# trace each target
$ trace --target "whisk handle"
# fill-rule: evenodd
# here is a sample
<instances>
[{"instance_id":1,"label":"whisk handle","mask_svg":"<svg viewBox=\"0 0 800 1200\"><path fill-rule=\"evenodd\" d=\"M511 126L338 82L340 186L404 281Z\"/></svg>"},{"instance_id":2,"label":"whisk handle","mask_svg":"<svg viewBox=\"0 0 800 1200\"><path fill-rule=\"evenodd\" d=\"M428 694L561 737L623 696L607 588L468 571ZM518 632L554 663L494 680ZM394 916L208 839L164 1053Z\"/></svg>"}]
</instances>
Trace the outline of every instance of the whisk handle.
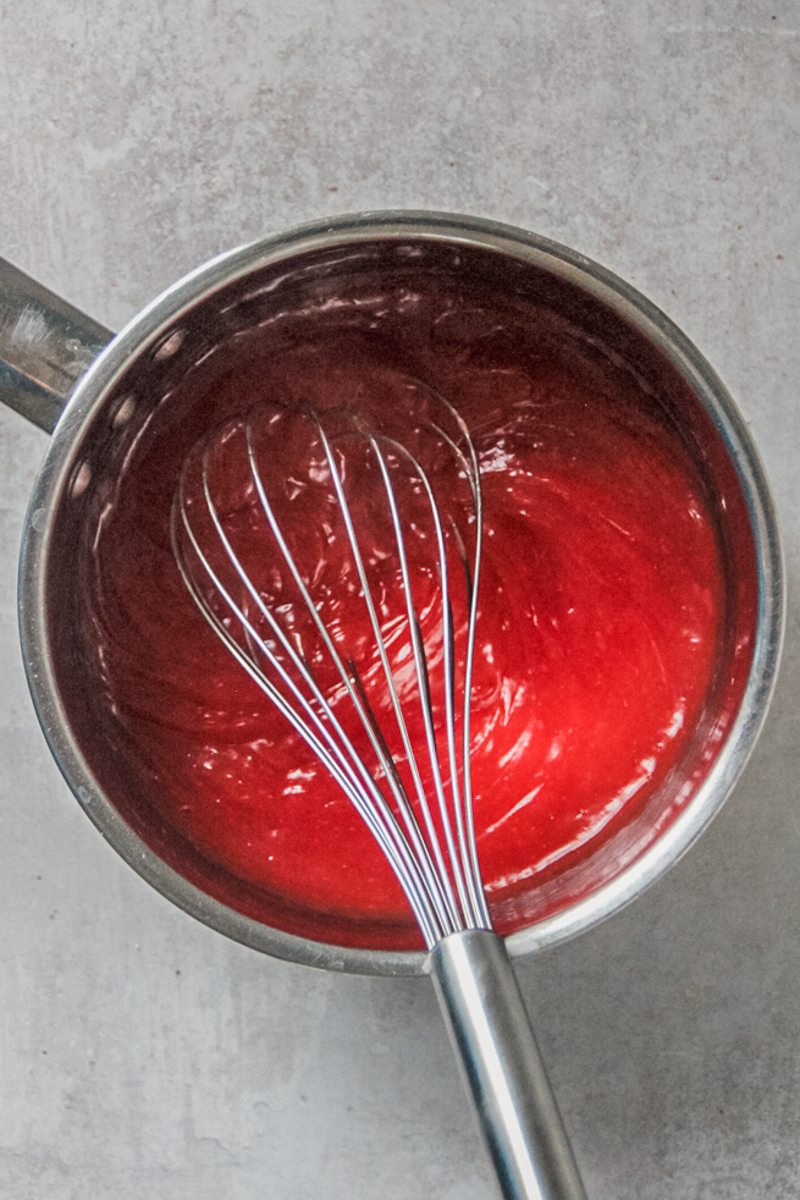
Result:
<instances>
[{"instance_id":1,"label":"whisk handle","mask_svg":"<svg viewBox=\"0 0 800 1200\"><path fill-rule=\"evenodd\" d=\"M586 1200L586 1196L518 985L502 940L490 931L468 931L447 936L431 952L430 969L445 1020L493 1164L504 1200Z\"/></svg>"}]
</instances>

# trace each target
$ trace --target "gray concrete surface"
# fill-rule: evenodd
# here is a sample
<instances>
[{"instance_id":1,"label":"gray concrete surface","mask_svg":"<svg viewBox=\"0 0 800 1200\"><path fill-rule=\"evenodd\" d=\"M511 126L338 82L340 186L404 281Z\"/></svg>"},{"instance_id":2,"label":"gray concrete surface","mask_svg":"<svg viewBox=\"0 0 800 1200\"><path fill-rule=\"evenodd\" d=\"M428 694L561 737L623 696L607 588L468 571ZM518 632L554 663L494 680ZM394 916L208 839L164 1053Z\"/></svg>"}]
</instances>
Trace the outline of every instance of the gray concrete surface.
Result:
<instances>
[{"instance_id":1,"label":"gray concrete surface","mask_svg":"<svg viewBox=\"0 0 800 1200\"><path fill-rule=\"evenodd\" d=\"M697 2L398 0L201 0L193 4L0 0L0 251L108 324L118 326L161 287L218 250L327 212L394 206L446 207L510 220L576 246L629 278L680 322L722 372L751 422L779 502L791 582L800 568L798 166L800 10L788 1ZM427 984L330 977L265 960L194 923L146 887L104 845L71 799L45 749L26 693L15 633L15 562L24 509L46 438L10 413L0 416L0 1195L11 1200L257 1200L476 1199L492 1193ZM601 928L520 970L593 1200L786 1200L799 1194L800 978L797 705L800 683L797 598L791 601L787 652L771 719L743 781L703 842L652 892Z\"/></svg>"}]
</instances>

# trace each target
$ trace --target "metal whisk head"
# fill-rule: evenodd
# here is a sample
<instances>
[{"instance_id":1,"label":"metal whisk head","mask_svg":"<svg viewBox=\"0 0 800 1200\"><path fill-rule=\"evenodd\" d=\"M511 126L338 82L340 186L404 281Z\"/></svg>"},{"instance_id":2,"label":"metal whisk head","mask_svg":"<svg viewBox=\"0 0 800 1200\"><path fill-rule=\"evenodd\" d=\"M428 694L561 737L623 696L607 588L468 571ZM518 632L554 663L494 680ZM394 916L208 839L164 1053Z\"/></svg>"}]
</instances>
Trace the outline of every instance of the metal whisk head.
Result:
<instances>
[{"instance_id":1,"label":"metal whisk head","mask_svg":"<svg viewBox=\"0 0 800 1200\"><path fill-rule=\"evenodd\" d=\"M481 550L481 490L477 455L466 424L449 402L420 383L411 380L412 412L368 418L339 409L262 405L220 427L193 450L185 463L172 509L172 542L179 571L198 609L230 653L308 745L365 821L399 880L429 948L456 931L492 928L477 859L470 770L470 711Z\"/></svg>"}]
</instances>

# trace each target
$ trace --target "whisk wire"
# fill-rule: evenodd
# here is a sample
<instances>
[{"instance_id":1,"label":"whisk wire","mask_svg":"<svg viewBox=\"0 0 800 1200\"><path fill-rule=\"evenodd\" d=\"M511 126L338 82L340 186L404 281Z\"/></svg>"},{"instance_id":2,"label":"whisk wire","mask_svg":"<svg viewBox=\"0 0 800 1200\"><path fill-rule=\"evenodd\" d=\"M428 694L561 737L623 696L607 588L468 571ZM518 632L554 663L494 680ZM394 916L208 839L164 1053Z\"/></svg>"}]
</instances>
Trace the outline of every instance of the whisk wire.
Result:
<instances>
[{"instance_id":1,"label":"whisk wire","mask_svg":"<svg viewBox=\"0 0 800 1200\"><path fill-rule=\"evenodd\" d=\"M480 468L476 448L468 427L462 416L445 398L440 396L440 400L454 419L468 452L468 460L462 449L435 423L434 428L448 443L464 465L464 472L471 488L474 506L475 541L472 568L465 552L462 556L467 578L468 612L463 697L462 742L463 792L463 806L456 808L456 817L462 836L462 850L471 865L466 874L474 906L479 916L480 927L490 929L492 925L477 855L477 841L474 822L474 804L471 779L470 736L470 718L478 601L478 586L481 566L483 531L483 501L480 483ZM457 528L456 536L460 538Z\"/></svg>"},{"instance_id":2,"label":"whisk wire","mask_svg":"<svg viewBox=\"0 0 800 1200\"><path fill-rule=\"evenodd\" d=\"M467 866L461 853L463 846L456 850L449 808L445 795L433 721L433 709L424 640L421 634L418 614L414 603L409 569L398 506L388 467L376 437L372 436L371 442L379 464L387 496L397 548L419 688L419 699L442 826L455 882L468 928L478 927L478 916L474 911L464 872ZM448 569L444 533L440 514L434 493L427 475L416 458L395 439L382 438L411 463L424 488L433 521L437 545L437 565L443 598L442 611L445 722L450 778L454 813L459 814L460 800L455 741L454 691L455 687L453 614L448 585Z\"/></svg>"}]
</instances>

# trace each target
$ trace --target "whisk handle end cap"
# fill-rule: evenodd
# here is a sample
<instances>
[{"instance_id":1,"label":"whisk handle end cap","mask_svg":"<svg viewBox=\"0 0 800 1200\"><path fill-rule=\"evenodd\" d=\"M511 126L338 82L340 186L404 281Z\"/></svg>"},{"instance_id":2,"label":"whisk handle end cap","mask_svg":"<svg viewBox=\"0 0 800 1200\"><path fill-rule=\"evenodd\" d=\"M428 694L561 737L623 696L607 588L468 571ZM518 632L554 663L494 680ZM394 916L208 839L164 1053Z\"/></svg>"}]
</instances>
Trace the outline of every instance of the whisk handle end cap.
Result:
<instances>
[{"instance_id":1,"label":"whisk handle end cap","mask_svg":"<svg viewBox=\"0 0 800 1200\"><path fill-rule=\"evenodd\" d=\"M444 1017L493 1165L504 1200L586 1200L586 1196L518 985L502 939L489 930L474 930L451 934L436 945L430 954L430 970Z\"/></svg>"}]
</instances>

